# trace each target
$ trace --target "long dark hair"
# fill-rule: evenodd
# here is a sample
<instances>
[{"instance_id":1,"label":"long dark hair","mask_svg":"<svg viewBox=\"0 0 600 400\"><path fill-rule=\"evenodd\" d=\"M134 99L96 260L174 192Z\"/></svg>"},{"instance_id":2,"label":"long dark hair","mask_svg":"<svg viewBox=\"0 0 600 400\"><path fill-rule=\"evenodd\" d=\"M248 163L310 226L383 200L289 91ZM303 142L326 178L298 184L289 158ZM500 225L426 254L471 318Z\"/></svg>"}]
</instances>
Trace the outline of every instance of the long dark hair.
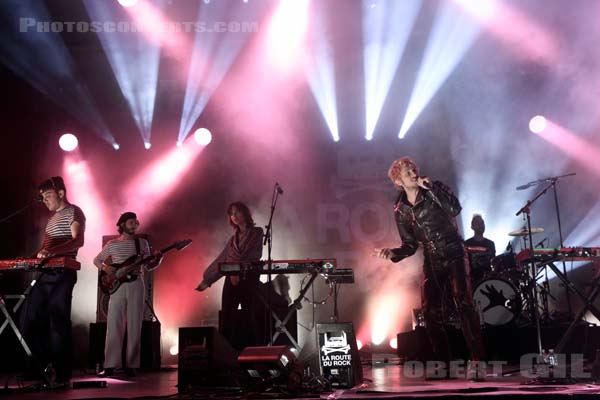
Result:
<instances>
[{"instance_id":1,"label":"long dark hair","mask_svg":"<svg viewBox=\"0 0 600 400\"><path fill-rule=\"evenodd\" d=\"M247 225L255 226L255 222L254 222L250 211L247 205L239 200L228 205L227 210L228 221L230 225L234 228L238 227L231 221L231 217L232 213L234 207L242 213L245 219Z\"/></svg>"}]
</instances>

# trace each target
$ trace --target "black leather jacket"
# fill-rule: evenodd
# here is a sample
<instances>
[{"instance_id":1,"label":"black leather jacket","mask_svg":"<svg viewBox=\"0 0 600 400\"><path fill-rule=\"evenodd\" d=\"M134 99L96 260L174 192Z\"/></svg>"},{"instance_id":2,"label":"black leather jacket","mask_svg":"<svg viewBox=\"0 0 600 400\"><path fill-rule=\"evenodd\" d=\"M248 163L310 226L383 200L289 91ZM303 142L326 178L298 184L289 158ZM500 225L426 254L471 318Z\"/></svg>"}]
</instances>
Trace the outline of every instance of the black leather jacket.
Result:
<instances>
[{"instance_id":1,"label":"black leather jacket","mask_svg":"<svg viewBox=\"0 0 600 400\"><path fill-rule=\"evenodd\" d=\"M455 219L462 209L459 201L449 188L439 181L434 181L431 190L420 189L414 207L408 202L405 191L401 189L400 193L394 207L396 223L402 242L401 247L392 249L392 256L391 261L397 262L414 254L418 248L419 242L423 244L425 252L429 255L429 259L455 257L461 257L464 253L463 240L458 230Z\"/></svg>"}]
</instances>

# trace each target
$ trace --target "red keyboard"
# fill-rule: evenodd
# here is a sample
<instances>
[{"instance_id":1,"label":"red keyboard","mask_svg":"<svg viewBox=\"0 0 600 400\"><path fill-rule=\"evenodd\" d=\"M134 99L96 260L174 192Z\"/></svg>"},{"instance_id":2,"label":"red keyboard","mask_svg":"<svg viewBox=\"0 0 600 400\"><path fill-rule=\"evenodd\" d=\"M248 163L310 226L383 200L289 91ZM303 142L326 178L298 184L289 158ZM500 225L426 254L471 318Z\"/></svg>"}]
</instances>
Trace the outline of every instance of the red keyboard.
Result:
<instances>
[{"instance_id":1,"label":"red keyboard","mask_svg":"<svg viewBox=\"0 0 600 400\"><path fill-rule=\"evenodd\" d=\"M534 255L536 260L548 260L571 261L592 261L600 259L600 247L565 247L561 248L538 248L534 249ZM522 264L528 262L532 259L531 254L531 249L525 249L516 254L516 259L519 264Z\"/></svg>"},{"instance_id":2,"label":"red keyboard","mask_svg":"<svg viewBox=\"0 0 600 400\"><path fill-rule=\"evenodd\" d=\"M66 257L56 257L48 259L32 258L28 258L4 260L0 260L0 270L23 270L46 269L53 269L64 268L72 270L81 270L81 264L74 259Z\"/></svg>"}]
</instances>

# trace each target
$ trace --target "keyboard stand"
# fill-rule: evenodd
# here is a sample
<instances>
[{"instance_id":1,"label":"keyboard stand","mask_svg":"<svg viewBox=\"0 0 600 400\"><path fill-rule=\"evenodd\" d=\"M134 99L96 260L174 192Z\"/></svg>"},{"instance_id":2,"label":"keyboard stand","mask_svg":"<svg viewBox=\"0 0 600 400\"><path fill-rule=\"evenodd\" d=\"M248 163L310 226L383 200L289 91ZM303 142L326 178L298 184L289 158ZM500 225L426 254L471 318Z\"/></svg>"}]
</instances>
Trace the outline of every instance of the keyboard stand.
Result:
<instances>
[{"instance_id":1,"label":"keyboard stand","mask_svg":"<svg viewBox=\"0 0 600 400\"><path fill-rule=\"evenodd\" d=\"M288 308L287 314L281 320L274 310L271 310L272 317L275 321L275 332L270 342L272 346L276 340L282 333L287 336L294 347L299 351L300 347L297 341L293 337L287 329L286 326L290 319L298 308L305 295L319 274L318 270L313 270L311 273L311 277L305 287L301 290L299 295ZM267 305L263 296L258 296L265 305Z\"/></svg>"},{"instance_id":2,"label":"keyboard stand","mask_svg":"<svg viewBox=\"0 0 600 400\"><path fill-rule=\"evenodd\" d=\"M32 353L14 320L13 317L26 299L28 294L35 285L37 281L35 278L21 295L2 295L0 292L0 310L4 316L5 320L0 327L0 335L9 326L11 327L24 350L28 358L34 361L35 365L37 365L41 373L44 383L48 387L52 385L45 369L40 367L39 362ZM12 309L12 316L6 304L5 299L19 299Z\"/></svg>"},{"instance_id":3,"label":"keyboard stand","mask_svg":"<svg viewBox=\"0 0 600 400\"><path fill-rule=\"evenodd\" d=\"M593 284L588 292L587 296L576 289L572 282L555 266L553 262L549 262L547 265L551 268L558 278L565 284L566 288L570 290L582 300L584 304L559 342L555 349L557 353L561 352L574 332L579 321L585 314L589 310L596 318L600 319L600 311L594 304L595 299L600 293L600 263L594 261L594 265L596 269L596 275L593 279Z\"/></svg>"},{"instance_id":4,"label":"keyboard stand","mask_svg":"<svg viewBox=\"0 0 600 400\"><path fill-rule=\"evenodd\" d=\"M4 295L0 294L0 309L4 315L5 320L0 327L0 334L10 325L26 353L28 357L32 358L32 354L30 349L17 326L14 321L13 317L24 302L32 288L35 285L36 281L34 280L21 295ZM18 299L17 303L16 303L12 309L12 315L9 311L6 304L5 299Z\"/></svg>"}]
</instances>

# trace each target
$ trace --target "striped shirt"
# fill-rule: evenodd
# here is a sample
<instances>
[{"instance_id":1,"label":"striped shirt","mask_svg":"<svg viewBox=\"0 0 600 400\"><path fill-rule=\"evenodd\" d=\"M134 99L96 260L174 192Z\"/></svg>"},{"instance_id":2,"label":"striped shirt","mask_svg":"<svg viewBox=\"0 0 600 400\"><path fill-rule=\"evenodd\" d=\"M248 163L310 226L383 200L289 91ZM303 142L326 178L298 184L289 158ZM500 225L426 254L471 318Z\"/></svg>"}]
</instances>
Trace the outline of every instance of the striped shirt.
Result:
<instances>
[{"instance_id":1,"label":"striped shirt","mask_svg":"<svg viewBox=\"0 0 600 400\"><path fill-rule=\"evenodd\" d=\"M85 223L86 219L81 209L77 206L69 204L64 208L56 212L49 220L46 226L42 249L51 249L56 246L72 240L71 225L75 222L80 223L82 233L85 229ZM73 258L77 257L78 248L60 255Z\"/></svg>"},{"instance_id":2,"label":"striped shirt","mask_svg":"<svg viewBox=\"0 0 600 400\"><path fill-rule=\"evenodd\" d=\"M136 251L135 239L122 239L121 237L111 240L103 247L102 251L98 254L94 260L94 265L100 265L104 263L108 260L107 264L113 265L114 264L119 264L125 261L132 256L137 254ZM140 248L140 253L143 259L151 255L149 244L147 240L143 238L139 238Z\"/></svg>"}]
</instances>

